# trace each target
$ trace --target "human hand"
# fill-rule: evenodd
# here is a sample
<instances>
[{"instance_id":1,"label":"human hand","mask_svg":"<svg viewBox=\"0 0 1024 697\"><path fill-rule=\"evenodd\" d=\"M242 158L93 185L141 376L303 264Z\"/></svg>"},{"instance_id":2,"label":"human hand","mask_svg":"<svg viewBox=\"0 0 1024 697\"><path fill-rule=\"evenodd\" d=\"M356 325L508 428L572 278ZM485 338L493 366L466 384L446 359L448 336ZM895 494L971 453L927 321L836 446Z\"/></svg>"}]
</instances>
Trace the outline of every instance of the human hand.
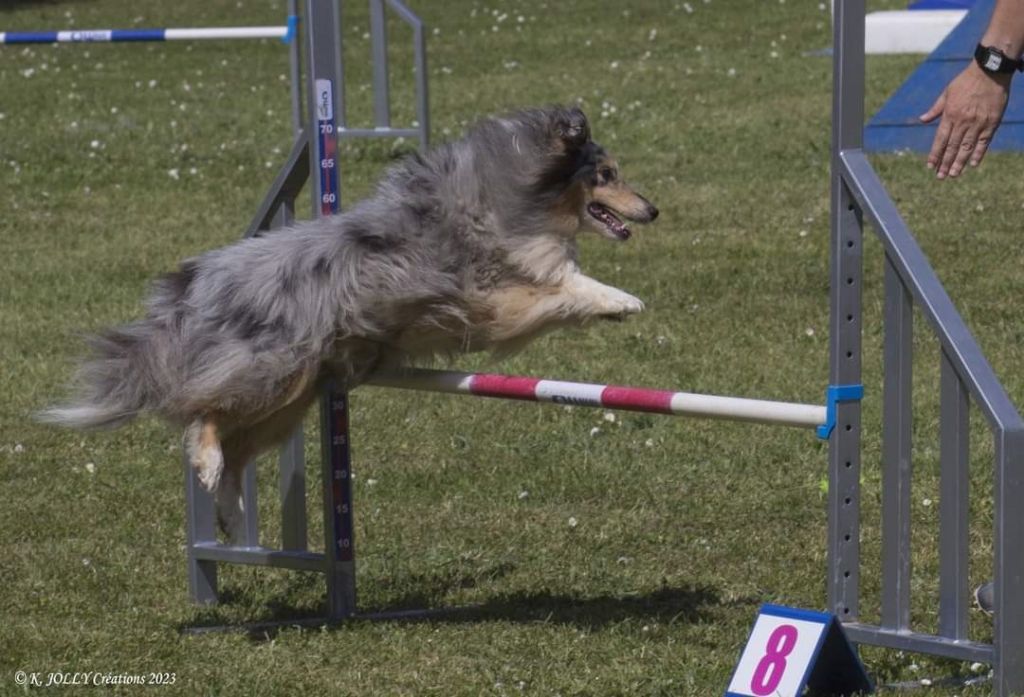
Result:
<instances>
[{"instance_id":1,"label":"human hand","mask_svg":"<svg viewBox=\"0 0 1024 697\"><path fill-rule=\"evenodd\" d=\"M926 164L931 169L937 169L937 178L957 177L968 162L973 167L980 163L1001 121L1008 99L1012 74L989 75L973 62L951 81L930 109L919 117L922 122L928 123L941 115L941 120Z\"/></svg>"}]
</instances>

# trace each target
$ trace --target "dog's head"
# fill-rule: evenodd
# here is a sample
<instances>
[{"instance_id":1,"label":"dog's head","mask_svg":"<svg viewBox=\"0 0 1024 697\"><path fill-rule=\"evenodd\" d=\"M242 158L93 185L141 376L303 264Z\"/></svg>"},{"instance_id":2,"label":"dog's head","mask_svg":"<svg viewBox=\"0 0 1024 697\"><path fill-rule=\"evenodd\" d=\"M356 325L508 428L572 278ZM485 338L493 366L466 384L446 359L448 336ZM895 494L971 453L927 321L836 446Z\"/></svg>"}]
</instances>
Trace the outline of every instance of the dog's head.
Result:
<instances>
[{"instance_id":1,"label":"dog's head","mask_svg":"<svg viewBox=\"0 0 1024 697\"><path fill-rule=\"evenodd\" d=\"M552 110L552 130L555 164L554 171L565 177L568 184L562 197L562 205L575 210L579 221L578 229L595 231L613 240L626 241L631 235L631 231L625 221L647 224L656 219L659 212L654 205L630 186L622 176L617 162L603 147L591 139L589 125L583 112L577 108Z\"/></svg>"}]
</instances>

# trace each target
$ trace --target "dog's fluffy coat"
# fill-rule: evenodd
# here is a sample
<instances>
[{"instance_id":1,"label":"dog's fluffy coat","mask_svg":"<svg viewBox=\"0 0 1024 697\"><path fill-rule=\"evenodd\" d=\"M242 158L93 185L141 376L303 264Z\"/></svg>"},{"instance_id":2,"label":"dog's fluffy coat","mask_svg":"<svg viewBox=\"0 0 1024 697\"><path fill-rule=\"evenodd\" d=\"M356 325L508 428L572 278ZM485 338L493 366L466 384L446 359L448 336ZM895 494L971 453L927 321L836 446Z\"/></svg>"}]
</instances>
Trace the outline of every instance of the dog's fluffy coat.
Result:
<instances>
[{"instance_id":1,"label":"dog's fluffy coat","mask_svg":"<svg viewBox=\"0 0 1024 697\"><path fill-rule=\"evenodd\" d=\"M631 234L619 217L649 223L658 211L621 181L615 163L591 138L585 116L577 109L551 108L527 110L481 122L463 139L406 159L386 174L374 195L343 213L253 238L192 258L154 284L143 319L104 332L90 341L93 354L78 370L79 395L73 403L43 412L43 419L75 427L117 427L142 412L152 412L185 429L184 448L206 487L216 492L220 522L231 537L238 534L242 522L239 492L241 470L256 454L288 437L327 378L350 390L377 368L466 351L512 352L543 331L596 318L620 318L644 308L639 299L580 274L576 261L575 233L588 228L620 240Z\"/></svg>"}]
</instances>

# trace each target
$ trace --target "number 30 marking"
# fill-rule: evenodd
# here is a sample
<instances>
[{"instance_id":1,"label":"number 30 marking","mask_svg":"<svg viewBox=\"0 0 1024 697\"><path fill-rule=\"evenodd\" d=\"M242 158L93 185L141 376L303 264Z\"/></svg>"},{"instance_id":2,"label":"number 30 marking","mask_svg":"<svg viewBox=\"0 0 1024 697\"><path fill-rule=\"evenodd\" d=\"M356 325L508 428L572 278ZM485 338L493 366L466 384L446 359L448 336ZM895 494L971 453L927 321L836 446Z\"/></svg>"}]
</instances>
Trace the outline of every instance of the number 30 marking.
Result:
<instances>
[{"instance_id":1,"label":"number 30 marking","mask_svg":"<svg viewBox=\"0 0 1024 697\"><path fill-rule=\"evenodd\" d=\"M785 672L787 664L786 659L794 649L797 643L798 631L794 625L784 624L777 627L768 638L765 655L756 666L750 686L752 693L759 697L773 694L781 681Z\"/></svg>"}]
</instances>

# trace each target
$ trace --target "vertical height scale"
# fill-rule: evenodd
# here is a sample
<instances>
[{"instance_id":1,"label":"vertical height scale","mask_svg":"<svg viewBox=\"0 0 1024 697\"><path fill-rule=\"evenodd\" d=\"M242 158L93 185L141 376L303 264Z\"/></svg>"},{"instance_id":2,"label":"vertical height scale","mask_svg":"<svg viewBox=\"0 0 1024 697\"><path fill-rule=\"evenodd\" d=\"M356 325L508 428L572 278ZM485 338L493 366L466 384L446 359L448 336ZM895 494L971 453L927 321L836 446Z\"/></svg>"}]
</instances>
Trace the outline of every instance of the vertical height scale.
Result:
<instances>
[{"instance_id":1,"label":"vertical height scale","mask_svg":"<svg viewBox=\"0 0 1024 697\"><path fill-rule=\"evenodd\" d=\"M343 385L328 384L321 399L321 443L324 501L325 568L327 580L327 618L335 620L351 616L356 611L351 475L348 424L348 398ZM313 187L313 216L320 217L335 215L340 209L340 179L337 160L337 116L340 112L343 95L339 91L343 76L340 48L341 21L339 3L307 0L306 11L309 53L308 71L310 107L308 113L312 128L310 170Z\"/></svg>"}]
</instances>

